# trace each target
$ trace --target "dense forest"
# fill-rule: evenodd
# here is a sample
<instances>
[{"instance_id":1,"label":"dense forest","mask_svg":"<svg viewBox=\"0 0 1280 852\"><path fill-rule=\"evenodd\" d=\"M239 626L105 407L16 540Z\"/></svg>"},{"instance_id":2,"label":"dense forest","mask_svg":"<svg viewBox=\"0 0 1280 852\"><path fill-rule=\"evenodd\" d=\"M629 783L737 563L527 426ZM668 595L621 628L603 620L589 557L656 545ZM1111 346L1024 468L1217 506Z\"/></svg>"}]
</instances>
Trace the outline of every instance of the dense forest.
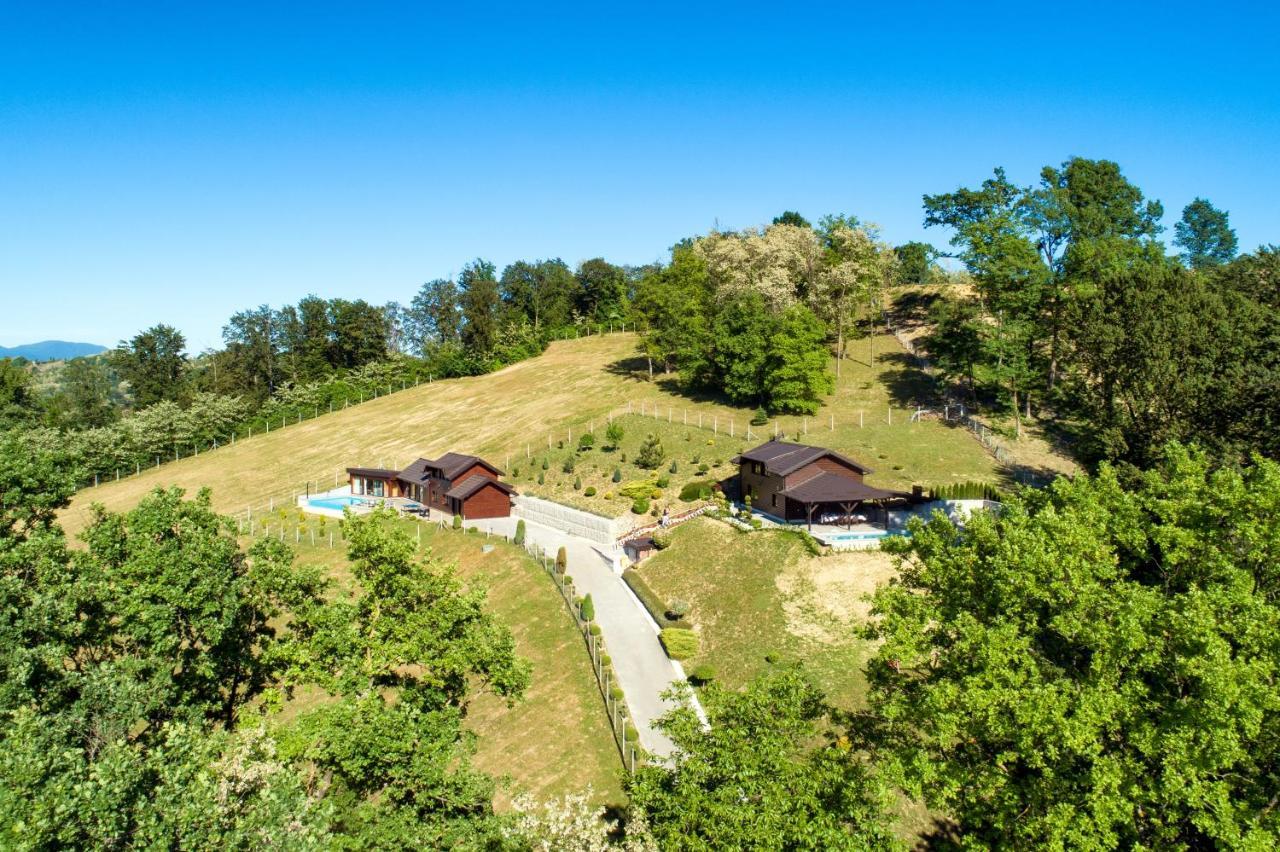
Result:
<instances>
[{"instance_id":1,"label":"dense forest","mask_svg":"<svg viewBox=\"0 0 1280 852\"><path fill-rule=\"evenodd\" d=\"M810 221L791 210L762 227L682 239L662 263L630 268L603 261L470 262L456 279L429 281L404 305L309 297L292 306L251 308L228 319L221 350L192 354L176 328L149 327L103 356L71 360L47 387L29 364L0 360L0 847L13 848L897 849L894 816L909 799L939 819L929 842L943 848L1274 849L1280 833L1280 248L1240 254L1226 213L1197 198L1173 227L1175 256L1160 239L1163 210L1108 161L1073 159L1021 187L1000 170L977 186L924 197L925 224L947 229L950 249L886 243L876 227L846 214ZM516 702L529 687L531 672L484 598L376 514L343 521L359 597L342 596L279 541L243 546L205 494L155 491L127 513L99 512L73 548L56 519L86 475L162 461L180 449L431 377L477 375L534 355L561 336L633 328L649 371L687 390L770 412L816 412L858 339L879 332L907 308L926 312L925 348L950 393L1019 432L1029 416L1059 433L1088 472L1010 494L1000 514L976 514L962 530L940 515L887 545L902 557L900 578L875 592L866 708L838 711L801 671L782 660L740 692L712 683L703 689L710 727L686 706L663 721L678 754L626 777L627 805L603 821L581 796L511 815L494 812L495 780L474 768L465 713L482 690ZM285 693L316 689L332 700L286 724L271 721Z\"/></svg>"}]
</instances>

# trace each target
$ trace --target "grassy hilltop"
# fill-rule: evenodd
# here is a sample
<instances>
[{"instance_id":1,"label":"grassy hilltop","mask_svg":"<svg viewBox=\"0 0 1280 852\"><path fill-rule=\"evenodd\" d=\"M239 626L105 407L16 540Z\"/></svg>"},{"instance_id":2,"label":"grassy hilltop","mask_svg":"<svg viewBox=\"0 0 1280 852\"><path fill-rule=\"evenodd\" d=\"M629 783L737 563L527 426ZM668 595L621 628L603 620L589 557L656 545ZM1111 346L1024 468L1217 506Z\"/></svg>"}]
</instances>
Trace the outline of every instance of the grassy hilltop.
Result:
<instances>
[{"instance_id":1,"label":"grassy hilltop","mask_svg":"<svg viewBox=\"0 0 1280 852\"><path fill-rule=\"evenodd\" d=\"M650 382L633 334L619 334L553 343L545 354L489 375L441 381L403 391L246 440L78 493L62 520L73 534L87 522L89 505L97 501L116 511L129 507L155 486L177 485L187 489L212 488L215 508L229 514L301 491L309 481L313 489L330 488L348 465L402 466L418 456L431 456L451 450L476 453L520 471L516 486L525 491L568 499L609 515L627 512L628 502L603 500L608 478L621 458L602 452L604 418L631 410L661 413L661 420L628 418L623 453L650 429L657 431L681 470L672 480L671 497L695 474L694 454L724 464L709 476L728 475L727 458L748 444L744 432L752 411L682 394L672 377L658 375ZM859 341L842 371L837 390L818 415L806 418L787 416L776 420L780 433L845 451L877 470L869 481L888 487L1000 478L997 463L964 430L933 421L908 423L910 412L927 394L922 377L893 338L883 335L875 340L876 360L870 366L868 341ZM572 441L593 425L598 447L579 460L577 475L600 492L592 501L572 492L573 475L561 471ZM753 429L753 441L773 434L775 420ZM700 414L704 425L719 424L721 436L692 426ZM622 463L624 482L646 474ZM535 482L543 455L549 460L542 487ZM734 423L734 439L722 435L729 421Z\"/></svg>"}]
</instances>

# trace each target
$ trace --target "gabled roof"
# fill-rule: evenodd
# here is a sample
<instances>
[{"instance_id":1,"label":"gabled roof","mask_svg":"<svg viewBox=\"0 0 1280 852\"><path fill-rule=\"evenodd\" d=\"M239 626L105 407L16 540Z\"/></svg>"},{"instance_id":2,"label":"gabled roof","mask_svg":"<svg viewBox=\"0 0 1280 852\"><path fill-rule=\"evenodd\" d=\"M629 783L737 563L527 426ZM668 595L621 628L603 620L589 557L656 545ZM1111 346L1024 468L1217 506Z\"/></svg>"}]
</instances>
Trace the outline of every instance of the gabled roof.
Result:
<instances>
[{"instance_id":1,"label":"gabled roof","mask_svg":"<svg viewBox=\"0 0 1280 852\"><path fill-rule=\"evenodd\" d=\"M828 502L844 502L849 503L866 500L879 500L909 497L908 493L875 488L848 477L824 471L791 488L778 493L804 504Z\"/></svg>"},{"instance_id":2,"label":"gabled roof","mask_svg":"<svg viewBox=\"0 0 1280 852\"><path fill-rule=\"evenodd\" d=\"M446 498L466 500L482 488L486 486L493 486L509 495L516 493L513 487L503 482L479 475L472 475L454 486L445 494Z\"/></svg>"},{"instance_id":3,"label":"gabled roof","mask_svg":"<svg viewBox=\"0 0 1280 852\"><path fill-rule=\"evenodd\" d=\"M738 457L738 461L746 460L764 463L767 473L775 475L785 476L816 460L826 457L834 458L865 474L873 472L870 468L830 449L781 441L775 439L743 453Z\"/></svg>"},{"instance_id":4,"label":"gabled roof","mask_svg":"<svg viewBox=\"0 0 1280 852\"><path fill-rule=\"evenodd\" d=\"M504 472L477 456L448 452L436 460L420 458L398 473L399 478L409 483L420 483L434 472L438 472L441 477L451 480L471 467L478 464L490 470L497 476L503 476Z\"/></svg>"}]
</instances>

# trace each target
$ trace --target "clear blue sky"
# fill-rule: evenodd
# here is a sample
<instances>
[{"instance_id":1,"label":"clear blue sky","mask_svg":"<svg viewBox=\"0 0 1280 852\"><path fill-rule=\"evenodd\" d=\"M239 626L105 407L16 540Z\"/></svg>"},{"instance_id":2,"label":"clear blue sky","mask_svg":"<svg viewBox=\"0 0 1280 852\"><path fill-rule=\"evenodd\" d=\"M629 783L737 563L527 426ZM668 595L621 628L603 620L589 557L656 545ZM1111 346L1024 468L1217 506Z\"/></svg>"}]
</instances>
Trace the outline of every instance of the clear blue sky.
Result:
<instances>
[{"instance_id":1,"label":"clear blue sky","mask_svg":"<svg viewBox=\"0 0 1280 852\"><path fill-rule=\"evenodd\" d=\"M728 5L713 10L696 3L563 6L547 3L427 11L424 4L269 4L17 3L0 1L0 345L57 337L110 344L158 321L177 325L195 350L220 343L220 327L234 309L319 295L407 301L421 282L453 273L475 255L497 262L558 256L571 263L599 254L620 264L659 260L675 240L711 228L756 225L791 207L810 217L844 211L881 224L891 242L947 237L921 225L920 195L976 183L1000 164L1020 183L1072 155L1115 159L1146 193L1165 202L1167 226L1197 194L1228 210L1245 250L1280 241L1280 17L1273 4L1066 4L1050 8L1027 4Z\"/></svg>"}]
</instances>

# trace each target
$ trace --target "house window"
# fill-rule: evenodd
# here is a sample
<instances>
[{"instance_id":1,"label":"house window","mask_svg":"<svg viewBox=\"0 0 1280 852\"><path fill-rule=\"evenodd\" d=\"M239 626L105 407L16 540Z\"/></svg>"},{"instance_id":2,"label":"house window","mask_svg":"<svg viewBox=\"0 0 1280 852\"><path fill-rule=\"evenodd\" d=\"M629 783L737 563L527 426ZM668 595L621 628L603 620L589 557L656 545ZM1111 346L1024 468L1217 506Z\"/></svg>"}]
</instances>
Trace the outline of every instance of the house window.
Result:
<instances>
[{"instance_id":1,"label":"house window","mask_svg":"<svg viewBox=\"0 0 1280 852\"><path fill-rule=\"evenodd\" d=\"M758 475L764 475L763 463L759 462L753 462L751 470L753 474Z\"/></svg>"},{"instance_id":2,"label":"house window","mask_svg":"<svg viewBox=\"0 0 1280 852\"><path fill-rule=\"evenodd\" d=\"M771 506L776 508L777 504L777 493L771 495Z\"/></svg>"},{"instance_id":3,"label":"house window","mask_svg":"<svg viewBox=\"0 0 1280 852\"><path fill-rule=\"evenodd\" d=\"M372 492L373 496L382 497L384 494L385 483L381 480L372 480Z\"/></svg>"}]
</instances>

